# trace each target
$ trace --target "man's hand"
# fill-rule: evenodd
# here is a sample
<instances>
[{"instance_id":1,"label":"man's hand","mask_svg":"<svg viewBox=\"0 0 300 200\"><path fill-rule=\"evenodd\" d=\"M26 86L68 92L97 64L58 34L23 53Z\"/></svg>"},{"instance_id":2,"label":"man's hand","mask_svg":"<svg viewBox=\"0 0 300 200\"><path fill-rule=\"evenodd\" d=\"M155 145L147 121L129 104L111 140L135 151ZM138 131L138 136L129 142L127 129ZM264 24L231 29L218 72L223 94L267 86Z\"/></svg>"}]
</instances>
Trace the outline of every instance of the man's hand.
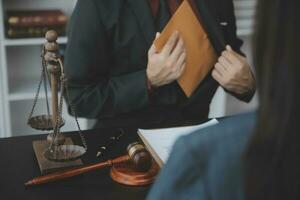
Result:
<instances>
[{"instance_id":1,"label":"man's hand","mask_svg":"<svg viewBox=\"0 0 300 200\"><path fill-rule=\"evenodd\" d=\"M251 91L255 90L255 80L250 67L247 62L246 58L233 51L230 46L226 46L226 50L222 54L218 60L216 64L212 73L213 78L222 86L226 89L237 94L244 94Z\"/></svg>"},{"instance_id":2,"label":"man's hand","mask_svg":"<svg viewBox=\"0 0 300 200\"><path fill-rule=\"evenodd\" d=\"M184 70L186 63L185 64L186 57L186 53L183 40L179 35L179 31L175 31L171 36L165 45L160 53L158 53L153 43L151 47L148 52L148 63L146 73L147 71L147 77L149 82L153 87L157 87L165 85L170 83L179 78L182 74ZM155 38L159 37L158 33Z\"/></svg>"}]
</instances>

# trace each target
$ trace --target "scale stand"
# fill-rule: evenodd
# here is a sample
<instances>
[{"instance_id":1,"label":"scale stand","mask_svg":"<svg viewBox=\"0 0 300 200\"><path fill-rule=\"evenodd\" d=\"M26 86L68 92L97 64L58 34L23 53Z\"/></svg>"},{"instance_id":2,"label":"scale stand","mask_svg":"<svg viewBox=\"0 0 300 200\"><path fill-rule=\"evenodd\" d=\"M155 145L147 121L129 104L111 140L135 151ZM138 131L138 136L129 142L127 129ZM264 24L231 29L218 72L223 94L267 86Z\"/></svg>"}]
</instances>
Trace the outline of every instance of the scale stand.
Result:
<instances>
[{"instance_id":1,"label":"scale stand","mask_svg":"<svg viewBox=\"0 0 300 200\"><path fill-rule=\"evenodd\" d=\"M60 47L57 43L57 33L54 31L47 31L46 36L47 41L44 46L42 55L42 73L32 109L28 121L28 125L35 129L51 131L45 140L33 141L33 148L40 168L41 174L47 174L58 170L65 169L82 165L81 156L86 152L87 148L86 143L81 131L77 118L74 106L70 104L64 71L63 65L58 52ZM67 97L67 102L71 108L72 114L75 118L81 139L84 147L73 144L72 138L66 138L60 131L60 129L65 123L62 117L63 97ZM38 99L39 93L42 83L44 83L44 87L47 105L47 115L33 116L34 109ZM52 116L50 113L47 92L47 83L50 83L51 91L51 104ZM59 96L59 89L60 91L60 99Z\"/></svg>"},{"instance_id":2,"label":"scale stand","mask_svg":"<svg viewBox=\"0 0 300 200\"><path fill-rule=\"evenodd\" d=\"M45 155L45 151L48 147L49 149L49 144L48 140L38 140L31 143L33 143L33 147L38 163L41 173L42 174L44 175L45 174L51 173L59 170L66 169L73 167L81 166L83 164L81 160L82 159L76 159L78 160L64 162L52 161L46 158ZM71 138L66 138L65 143L65 144L72 145L73 145Z\"/></svg>"}]
</instances>

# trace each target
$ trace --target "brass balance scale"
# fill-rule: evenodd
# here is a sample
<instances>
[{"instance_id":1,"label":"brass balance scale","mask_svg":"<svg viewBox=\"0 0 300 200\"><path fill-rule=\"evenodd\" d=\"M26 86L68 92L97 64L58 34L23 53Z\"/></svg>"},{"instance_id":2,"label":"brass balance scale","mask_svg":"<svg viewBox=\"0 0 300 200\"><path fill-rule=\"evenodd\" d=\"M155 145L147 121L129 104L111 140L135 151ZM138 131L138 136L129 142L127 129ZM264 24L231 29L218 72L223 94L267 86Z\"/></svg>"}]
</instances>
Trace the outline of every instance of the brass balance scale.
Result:
<instances>
[{"instance_id":1,"label":"brass balance scale","mask_svg":"<svg viewBox=\"0 0 300 200\"><path fill-rule=\"evenodd\" d=\"M136 186L147 185L153 182L158 171L158 165L152 159L148 151L146 151L144 146L138 143L133 143L128 146L129 155L122 156L118 158L111 160L86 166L83 166L68 170L61 170L82 165L81 157L87 152L87 146L86 141L83 135L77 118L75 106L71 102L69 97L67 81L64 72L64 66L58 52L59 46L57 42L57 33L54 31L48 31L46 34L47 41L43 47L42 54L42 68L41 77L38 86L32 109L29 115L28 121L28 125L36 130L51 131L46 140L33 141L33 147L40 169L42 176L25 183L26 186L62 179L93 170L102 168L106 166L111 166L110 176L115 181L122 184ZM64 97L75 119L82 145L75 145L71 139L63 135L60 130L65 123L62 117L62 112ZM43 85L46 97L47 114L34 116L33 114L37 103L42 85ZM51 102L52 114L50 114L50 108L48 100L48 94L47 92L49 82L51 89Z\"/></svg>"},{"instance_id":2,"label":"brass balance scale","mask_svg":"<svg viewBox=\"0 0 300 200\"><path fill-rule=\"evenodd\" d=\"M42 69L41 76L31 111L27 122L29 126L37 130L47 131L51 131L46 140L33 141L33 148L42 174L49 173L58 169L67 168L82 165L81 157L87 152L87 145L78 121L75 108L70 101L68 90L67 81L64 72L64 66L61 58L58 52L59 50L59 46L57 42L57 33L54 31L48 31L46 34L46 38L47 42L44 44L41 57L42 61ZM74 116L78 130L79 135L81 140L82 146L74 145L72 139L64 136L60 131L61 127L64 126L65 122L62 117L62 113L64 98L65 97L67 103L71 110L71 114ZM34 111L39 98L39 94L43 84L46 97L47 114L34 116ZM52 115L50 112L50 108L48 98L48 90L47 92L48 85L50 85L51 91L51 101Z\"/></svg>"}]
</instances>

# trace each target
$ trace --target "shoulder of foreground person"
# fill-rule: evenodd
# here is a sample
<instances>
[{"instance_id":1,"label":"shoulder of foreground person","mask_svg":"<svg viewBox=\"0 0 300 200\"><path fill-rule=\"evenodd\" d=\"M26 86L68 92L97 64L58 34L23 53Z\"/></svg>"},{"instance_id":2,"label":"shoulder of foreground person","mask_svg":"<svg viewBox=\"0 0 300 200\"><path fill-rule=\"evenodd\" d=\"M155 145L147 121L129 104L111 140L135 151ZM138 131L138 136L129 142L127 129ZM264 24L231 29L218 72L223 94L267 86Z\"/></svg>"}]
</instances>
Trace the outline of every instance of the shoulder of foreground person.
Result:
<instances>
[{"instance_id":1,"label":"shoulder of foreground person","mask_svg":"<svg viewBox=\"0 0 300 200\"><path fill-rule=\"evenodd\" d=\"M149 194L148 199L218 199L238 200L243 199L244 192L243 191L242 166L242 157L244 152L251 137L255 123L255 113L249 113L226 118L218 124L195 132L178 140L175 145L168 161L162 170L157 180Z\"/></svg>"}]
</instances>

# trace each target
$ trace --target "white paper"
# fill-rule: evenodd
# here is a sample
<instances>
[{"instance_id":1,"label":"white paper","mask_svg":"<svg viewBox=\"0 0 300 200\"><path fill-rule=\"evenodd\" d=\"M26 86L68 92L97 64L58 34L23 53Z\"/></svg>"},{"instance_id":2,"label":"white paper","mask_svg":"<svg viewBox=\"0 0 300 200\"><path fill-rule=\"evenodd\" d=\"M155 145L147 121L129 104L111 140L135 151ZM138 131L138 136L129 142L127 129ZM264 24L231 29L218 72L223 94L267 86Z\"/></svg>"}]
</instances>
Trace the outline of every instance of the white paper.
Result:
<instances>
[{"instance_id":1,"label":"white paper","mask_svg":"<svg viewBox=\"0 0 300 200\"><path fill-rule=\"evenodd\" d=\"M141 135L146 139L148 143L164 163L166 162L168 158L174 144L177 139L182 136L187 135L195 131L217 124L219 122L215 119L214 119L202 124L194 126L190 126L174 128L154 129L140 129L138 130Z\"/></svg>"}]
</instances>

